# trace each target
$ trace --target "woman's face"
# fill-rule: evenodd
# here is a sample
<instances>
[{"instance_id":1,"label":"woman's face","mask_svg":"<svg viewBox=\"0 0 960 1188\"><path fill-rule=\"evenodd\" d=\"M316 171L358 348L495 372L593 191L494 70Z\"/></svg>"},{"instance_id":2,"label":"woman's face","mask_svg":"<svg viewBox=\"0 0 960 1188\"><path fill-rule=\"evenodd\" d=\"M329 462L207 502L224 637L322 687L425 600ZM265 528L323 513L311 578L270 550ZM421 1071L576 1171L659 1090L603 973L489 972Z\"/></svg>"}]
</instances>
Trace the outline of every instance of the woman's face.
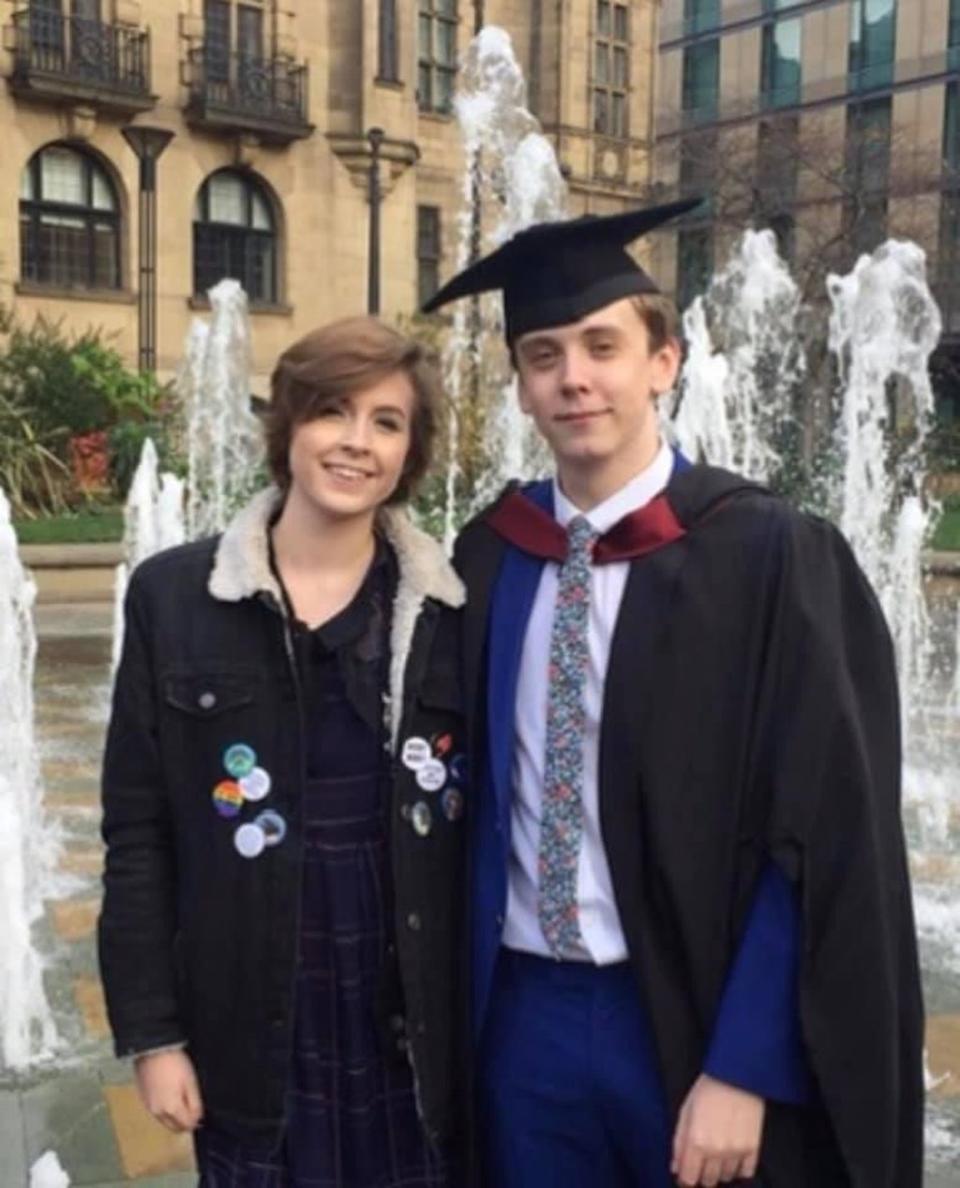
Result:
<instances>
[{"instance_id":1,"label":"woman's face","mask_svg":"<svg viewBox=\"0 0 960 1188\"><path fill-rule=\"evenodd\" d=\"M337 519L368 515L391 496L401 477L410 446L415 394L407 373L398 370L366 388L342 398L294 430L288 452L292 494L308 503L318 512Z\"/></svg>"}]
</instances>

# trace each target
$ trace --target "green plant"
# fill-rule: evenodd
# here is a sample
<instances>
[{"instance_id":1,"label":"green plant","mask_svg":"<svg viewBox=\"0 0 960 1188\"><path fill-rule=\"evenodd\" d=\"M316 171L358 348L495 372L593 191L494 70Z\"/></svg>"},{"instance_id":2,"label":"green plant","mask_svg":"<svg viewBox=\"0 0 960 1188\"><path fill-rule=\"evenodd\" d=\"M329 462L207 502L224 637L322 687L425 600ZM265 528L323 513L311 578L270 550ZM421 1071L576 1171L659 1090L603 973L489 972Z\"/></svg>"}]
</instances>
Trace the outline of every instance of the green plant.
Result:
<instances>
[{"instance_id":1,"label":"green plant","mask_svg":"<svg viewBox=\"0 0 960 1188\"><path fill-rule=\"evenodd\" d=\"M68 468L58 454L65 431L57 429L40 432L34 427L30 413L13 397L0 390L0 484L10 501L14 515L29 517L39 514L52 514L64 511L69 505L71 477Z\"/></svg>"}]
</instances>

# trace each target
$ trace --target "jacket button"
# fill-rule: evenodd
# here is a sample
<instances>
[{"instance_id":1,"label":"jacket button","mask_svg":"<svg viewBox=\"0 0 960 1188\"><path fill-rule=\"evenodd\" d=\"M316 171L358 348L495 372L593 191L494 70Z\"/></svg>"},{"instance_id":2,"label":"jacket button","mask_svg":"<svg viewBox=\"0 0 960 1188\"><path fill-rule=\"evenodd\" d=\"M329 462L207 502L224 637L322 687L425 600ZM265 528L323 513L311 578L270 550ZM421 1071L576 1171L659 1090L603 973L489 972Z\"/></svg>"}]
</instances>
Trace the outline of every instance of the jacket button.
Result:
<instances>
[{"instance_id":1,"label":"jacket button","mask_svg":"<svg viewBox=\"0 0 960 1188\"><path fill-rule=\"evenodd\" d=\"M393 1032L398 1034L404 1032L406 1025L404 1017L398 1013L390 1017L389 1022L390 1027Z\"/></svg>"},{"instance_id":2,"label":"jacket button","mask_svg":"<svg viewBox=\"0 0 960 1188\"><path fill-rule=\"evenodd\" d=\"M197 699L198 705L201 709L208 710L213 708L217 702L216 694L209 690L201 693Z\"/></svg>"},{"instance_id":3,"label":"jacket button","mask_svg":"<svg viewBox=\"0 0 960 1188\"><path fill-rule=\"evenodd\" d=\"M419 914L415 912L411 912L407 918L407 924L410 930L415 931L419 931L421 928L421 919Z\"/></svg>"}]
</instances>

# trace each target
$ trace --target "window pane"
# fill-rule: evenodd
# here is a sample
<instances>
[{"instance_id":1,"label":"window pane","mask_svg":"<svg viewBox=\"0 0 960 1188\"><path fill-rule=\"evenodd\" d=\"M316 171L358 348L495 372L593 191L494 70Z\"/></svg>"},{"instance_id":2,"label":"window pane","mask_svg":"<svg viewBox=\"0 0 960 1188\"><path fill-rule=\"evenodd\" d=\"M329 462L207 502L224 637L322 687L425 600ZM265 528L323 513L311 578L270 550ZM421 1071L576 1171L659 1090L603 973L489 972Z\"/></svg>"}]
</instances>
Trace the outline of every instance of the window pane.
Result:
<instances>
[{"instance_id":1,"label":"window pane","mask_svg":"<svg viewBox=\"0 0 960 1188\"><path fill-rule=\"evenodd\" d=\"M419 38L418 42L420 58L426 60L432 60L433 55L432 36L432 21L430 17L426 16L420 16L419 21Z\"/></svg>"},{"instance_id":2,"label":"window pane","mask_svg":"<svg viewBox=\"0 0 960 1188\"><path fill-rule=\"evenodd\" d=\"M615 137L624 138L627 132L626 123L626 107L625 96L618 94L613 94L611 98L612 106L612 133Z\"/></svg>"},{"instance_id":3,"label":"window pane","mask_svg":"<svg viewBox=\"0 0 960 1188\"><path fill-rule=\"evenodd\" d=\"M686 47L684 51L683 72L683 111L695 111L707 116L715 114L717 105L719 78L719 41L716 39Z\"/></svg>"},{"instance_id":4,"label":"window pane","mask_svg":"<svg viewBox=\"0 0 960 1188\"><path fill-rule=\"evenodd\" d=\"M609 37L611 33L611 22L610 5L609 0L598 0L597 13L597 29L599 35Z\"/></svg>"},{"instance_id":5,"label":"window pane","mask_svg":"<svg viewBox=\"0 0 960 1188\"><path fill-rule=\"evenodd\" d=\"M439 241L440 213L439 208L430 206L417 206L417 253L418 259L437 259L439 255Z\"/></svg>"},{"instance_id":6,"label":"window pane","mask_svg":"<svg viewBox=\"0 0 960 1188\"><path fill-rule=\"evenodd\" d=\"M606 134L609 129L609 117L608 92L601 90L594 91L594 132Z\"/></svg>"},{"instance_id":7,"label":"window pane","mask_svg":"<svg viewBox=\"0 0 960 1188\"><path fill-rule=\"evenodd\" d=\"M254 191L251 194L251 224L253 228L266 231L272 231L273 225L269 207L263 196Z\"/></svg>"},{"instance_id":8,"label":"window pane","mask_svg":"<svg viewBox=\"0 0 960 1188\"><path fill-rule=\"evenodd\" d=\"M208 180L209 217L211 221L241 225L246 225L245 186L239 178L231 174L218 174Z\"/></svg>"},{"instance_id":9,"label":"window pane","mask_svg":"<svg viewBox=\"0 0 960 1188\"><path fill-rule=\"evenodd\" d=\"M204 56L208 77L215 80L226 80L229 76L230 26L230 8L226 0L205 0L204 9L205 32L204 37Z\"/></svg>"},{"instance_id":10,"label":"window pane","mask_svg":"<svg viewBox=\"0 0 960 1188\"><path fill-rule=\"evenodd\" d=\"M41 157L41 194L42 200L86 205L86 198L84 182L84 160L76 153L68 149L50 148L43 151Z\"/></svg>"},{"instance_id":11,"label":"window pane","mask_svg":"<svg viewBox=\"0 0 960 1188\"><path fill-rule=\"evenodd\" d=\"M455 74L446 70L438 70L436 74L437 95L436 100L437 111L448 112L452 110Z\"/></svg>"},{"instance_id":12,"label":"window pane","mask_svg":"<svg viewBox=\"0 0 960 1188\"><path fill-rule=\"evenodd\" d=\"M948 46L953 47L960 46L960 0L951 0L949 13Z\"/></svg>"},{"instance_id":13,"label":"window pane","mask_svg":"<svg viewBox=\"0 0 960 1188\"><path fill-rule=\"evenodd\" d=\"M892 80L896 33L895 22L895 0L855 0L851 6L849 58L849 71L857 76L853 81L854 87L867 88L886 84Z\"/></svg>"},{"instance_id":14,"label":"window pane","mask_svg":"<svg viewBox=\"0 0 960 1188\"><path fill-rule=\"evenodd\" d=\"M628 41L628 10L626 5L622 4L616 4L614 12L614 36L617 40L624 41Z\"/></svg>"},{"instance_id":15,"label":"window pane","mask_svg":"<svg viewBox=\"0 0 960 1188\"><path fill-rule=\"evenodd\" d=\"M92 192L93 206L100 210L114 210L116 206L112 188L104 174L95 167L92 172Z\"/></svg>"},{"instance_id":16,"label":"window pane","mask_svg":"<svg viewBox=\"0 0 960 1188\"><path fill-rule=\"evenodd\" d=\"M446 22L439 22L437 32L437 61L444 65L456 66L456 25Z\"/></svg>"},{"instance_id":17,"label":"window pane","mask_svg":"<svg viewBox=\"0 0 960 1188\"><path fill-rule=\"evenodd\" d=\"M628 83L628 59L627 52L624 48L616 47L613 52L613 81L615 86L622 87L626 87Z\"/></svg>"},{"instance_id":18,"label":"window pane","mask_svg":"<svg viewBox=\"0 0 960 1188\"><path fill-rule=\"evenodd\" d=\"M237 48L240 57L247 60L260 60L263 56L263 10L242 4L237 10Z\"/></svg>"},{"instance_id":19,"label":"window pane","mask_svg":"<svg viewBox=\"0 0 960 1188\"><path fill-rule=\"evenodd\" d=\"M762 90L769 104L775 106L788 105L799 101L801 89L801 33L802 23L799 18L779 21L772 25L765 26L763 33Z\"/></svg>"},{"instance_id":20,"label":"window pane","mask_svg":"<svg viewBox=\"0 0 960 1188\"><path fill-rule=\"evenodd\" d=\"M595 63L596 81L600 84L607 85L610 81L609 58L609 48L605 43L600 43L596 45Z\"/></svg>"},{"instance_id":21,"label":"window pane","mask_svg":"<svg viewBox=\"0 0 960 1188\"><path fill-rule=\"evenodd\" d=\"M431 68L425 64L420 64L418 71L418 99L420 108L428 110L432 108L432 77Z\"/></svg>"},{"instance_id":22,"label":"window pane","mask_svg":"<svg viewBox=\"0 0 960 1188\"><path fill-rule=\"evenodd\" d=\"M106 224L95 224L93 231L93 286L100 288L113 288L117 282L117 239L113 226Z\"/></svg>"},{"instance_id":23,"label":"window pane","mask_svg":"<svg viewBox=\"0 0 960 1188\"><path fill-rule=\"evenodd\" d=\"M39 279L44 282L69 287L90 287L88 276L88 250L86 226L84 220L44 216L40 221L38 244L39 266Z\"/></svg>"},{"instance_id":24,"label":"window pane","mask_svg":"<svg viewBox=\"0 0 960 1188\"><path fill-rule=\"evenodd\" d=\"M700 32L715 28L720 24L720 0L684 0L684 20L685 28L688 33Z\"/></svg>"},{"instance_id":25,"label":"window pane","mask_svg":"<svg viewBox=\"0 0 960 1188\"><path fill-rule=\"evenodd\" d=\"M101 19L100 0L72 0L72 15L83 20L98 21Z\"/></svg>"},{"instance_id":26,"label":"window pane","mask_svg":"<svg viewBox=\"0 0 960 1188\"><path fill-rule=\"evenodd\" d=\"M955 170L960 164L960 84L954 82L947 86L945 93L945 104L943 146L943 156L950 168Z\"/></svg>"},{"instance_id":27,"label":"window pane","mask_svg":"<svg viewBox=\"0 0 960 1188\"><path fill-rule=\"evenodd\" d=\"M437 13L454 18L457 16L457 0L435 0L434 9Z\"/></svg>"},{"instance_id":28,"label":"window pane","mask_svg":"<svg viewBox=\"0 0 960 1188\"><path fill-rule=\"evenodd\" d=\"M21 174L20 195L21 200L30 200L35 197L34 188L34 172L32 164L28 164L23 170Z\"/></svg>"}]
</instances>

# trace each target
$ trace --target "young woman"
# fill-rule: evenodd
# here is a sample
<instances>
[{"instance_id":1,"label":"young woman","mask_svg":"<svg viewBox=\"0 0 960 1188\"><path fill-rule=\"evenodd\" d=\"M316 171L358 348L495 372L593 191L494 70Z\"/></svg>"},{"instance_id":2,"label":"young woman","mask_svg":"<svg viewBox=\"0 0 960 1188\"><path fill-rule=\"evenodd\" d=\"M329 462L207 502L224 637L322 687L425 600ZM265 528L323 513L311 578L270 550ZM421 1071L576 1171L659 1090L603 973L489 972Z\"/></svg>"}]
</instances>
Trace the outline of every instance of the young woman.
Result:
<instances>
[{"instance_id":1,"label":"young woman","mask_svg":"<svg viewBox=\"0 0 960 1188\"><path fill-rule=\"evenodd\" d=\"M219 537L173 549L140 565L132 580L104 765L105 894L99 936L102 975L117 1053L134 1057L138 1087L148 1111L173 1130L192 1130L203 1188L453 1188L449 1157L459 1121L454 1079L460 1031L459 934L466 775L457 665L456 616L463 590L439 546L412 525L401 506L427 467L435 428L439 386L418 345L369 317L342 320L312 333L289 349L276 364L266 428L268 459L275 485L256 496Z\"/></svg>"}]
</instances>

